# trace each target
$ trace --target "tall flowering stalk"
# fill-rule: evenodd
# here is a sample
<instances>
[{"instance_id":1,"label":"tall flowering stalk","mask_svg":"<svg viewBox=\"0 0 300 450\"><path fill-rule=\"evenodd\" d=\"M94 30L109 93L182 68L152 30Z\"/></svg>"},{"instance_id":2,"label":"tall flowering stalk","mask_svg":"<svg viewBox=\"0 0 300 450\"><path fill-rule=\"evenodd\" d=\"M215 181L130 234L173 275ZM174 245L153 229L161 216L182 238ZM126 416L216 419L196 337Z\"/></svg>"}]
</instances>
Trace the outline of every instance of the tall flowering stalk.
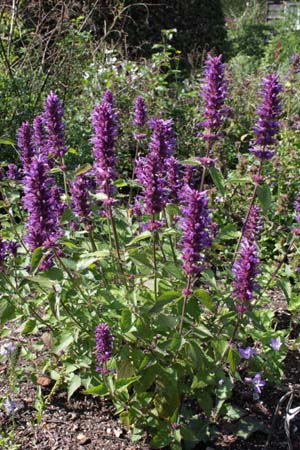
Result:
<instances>
[{"instance_id":1,"label":"tall flowering stalk","mask_svg":"<svg viewBox=\"0 0 300 450\"><path fill-rule=\"evenodd\" d=\"M112 210L113 196L115 189L113 182L116 178L117 173L116 166L117 159L115 151L115 143L119 130L117 119L118 115L114 107L114 100L112 92L108 89L105 93L101 104L96 106L92 115L92 124L94 129L94 133L91 139L95 161L94 167L94 171L96 178L96 189L106 195L104 202L110 221L113 234L115 248L117 253L119 267L121 272L123 273L118 237ZM126 280L124 276L125 285Z\"/></svg>"},{"instance_id":2,"label":"tall flowering stalk","mask_svg":"<svg viewBox=\"0 0 300 450\"><path fill-rule=\"evenodd\" d=\"M279 95L282 90L282 87L279 82L279 78L277 74L271 74L263 79L262 102L257 109L258 121L254 129L255 138L250 151L252 153L261 160L270 159L274 156L274 148L277 143L277 136L279 132L279 123L278 119L282 109L281 106Z\"/></svg>"},{"instance_id":3,"label":"tall flowering stalk","mask_svg":"<svg viewBox=\"0 0 300 450\"><path fill-rule=\"evenodd\" d=\"M209 159L213 144L220 137L220 129L223 123L224 119L228 114L229 109L225 106L225 102L227 93L227 82L224 78L225 64L222 63L222 55L214 57L208 53L205 65L205 77L201 95L204 99L205 104L204 115L204 120L199 124L204 128L204 132L199 135L207 142L207 150L205 158ZM204 165L201 179L200 192L203 188L206 170L206 165Z\"/></svg>"},{"instance_id":4,"label":"tall flowering stalk","mask_svg":"<svg viewBox=\"0 0 300 450\"><path fill-rule=\"evenodd\" d=\"M161 171L164 171L167 161L173 154L176 144L176 139L173 128L174 124L172 119L166 120L153 118L148 121L149 126L153 131L149 145L150 152L153 152L157 154L161 163Z\"/></svg>"},{"instance_id":5,"label":"tall flowering stalk","mask_svg":"<svg viewBox=\"0 0 300 450\"><path fill-rule=\"evenodd\" d=\"M208 206L208 196L207 191L200 192L185 185L183 193L182 217L180 225L183 231L182 244L182 252L183 268L187 275L187 285L183 292L184 299L179 332L182 333L183 322L187 301L192 292L192 285L194 280L204 268L205 254L205 250L211 246L212 242L212 232L213 224L210 216L210 212Z\"/></svg>"},{"instance_id":6,"label":"tall flowering stalk","mask_svg":"<svg viewBox=\"0 0 300 450\"><path fill-rule=\"evenodd\" d=\"M45 130L43 122L43 118L40 114L34 118L33 123L33 140L35 152L37 154L44 151L45 139Z\"/></svg>"},{"instance_id":7,"label":"tall flowering stalk","mask_svg":"<svg viewBox=\"0 0 300 450\"><path fill-rule=\"evenodd\" d=\"M107 201L109 202L114 191L113 185L112 184L116 177L116 162L115 143L119 128L117 121L117 114L113 107L113 100L110 94L106 96L111 100L106 102L104 94L104 99L101 104L96 106L92 115L92 123L94 131L91 141L93 145L93 150L95 161L94 167L98 191L107 194Z\"/></svg>"},{"instance_id":8,"label":"tall flowering stalk","mask_svg":"<svg viewBox=\"0 0 300 450\"><path fill-rule=\"evenodd\" d=\"M30 167L31 161L35 153L33 145L33 138L31 126L28 122L24 122L21 126L17 132L17 144L21 151L21 159L23 166L23 174L27 174Z\"/></svg>"},{"instance_id":9,"label":"tall flowering stalk","mask_svg":"<svg viewBox=\"0 0 300 450\"><path fill-rule=\"evenodd\" d=\"M277 74L271 74L263 79L263 88L261 92L262 101L257 109L258 117L258 121L254 129L255 138L249 151L254 154L260 161L258 172L253 180L255 184L244 224L244 229L246 228L256 196L258 187L263 180L262 175L263 161L271 159L274 155L274 149L277 143L277 136L279 132L279 116L281 112L281 105L279 95L282 90L282 87L279 82L279 78ZM242 232L236 248L234 259L237 254L244 233Z\"/></svg>"},{"instance_id":10,"label":"tall flowering stalk","mask_svg":"<svg viewBox=\"0 0 300 450\"><path fill-rule=\"evenodd\" d=\"M95 352L98 365L96 368L96 370L104 374L108 374L107 363L112 355L112 337L109 326L105 323L101 323L97 326L95 338L96 342L96 347Z\"/></svg>"},{"instance_id":11,"label":"tall flowering stalk","mask_svg":"<svg viewBox=\"0 0 300 450\"><path fill-rule=\"evenodd\" d=\"M67 150L65 143L64 134L64 126L63 121L64 109L62 103L54 92L51 91L48 96L44 106L44 112L42 116L43 123L45 127L47 134L46 133L45 149L48 156L52 155L52 157L57 158L61 161Z\"/></svg>"},{"instance_id":12,"label":"tall flowering stalk","mask_svg":"<svg viewBox=\"0 0 300 450\"><path fill-rule=\"evenodd\" d=\"M147 106L145 101L143 97L142 96L138 96L135 100L134 107L134 117L133 121L134 125L138 128L138 133L134 133L134 137L138 142L137 143L141 140L145 138L146 134L142 132L142 130L146 123L147 119ZM137 155L136 153L136 157L137 159Z\"/></svg>"},{"instance_id":13,"label":"tall flowering stalk","mask_svg":"<svg viewBox=\"0 0 300 450\"><path fill-rule=\"evenodd\" d=\"M75 179L71 184L71 188L70 189L71 195L73 202L73 208L80 220L85 226L88 230L92 228L91 220L92 214L89 195L89 191L91 187L91 181L87 173L83 173L85 174L78 175Z\"/></svg>"},{"instance_id":14,"label":"tall flowering stalk","mask_svg":"<svg viewBox=\"0 0 300 450\"><path fill-rule=\"evenodd\" d=\"M62 211L62 204L57 194L53 180L49 174L49 165L44 155L40 154L32 160L29 172L23 179L23 189L24 193L23 202L24 208L28 213L27 224L26 222L27 233L25 239L29 246L32 253L36 248L41 247L46 250L53 248L56 244L57 240L61 234L60 225L60 219ZM53 262L53 254L51 251L41 264L41 271L52 266Z\"/></svg>"}]
</instances>

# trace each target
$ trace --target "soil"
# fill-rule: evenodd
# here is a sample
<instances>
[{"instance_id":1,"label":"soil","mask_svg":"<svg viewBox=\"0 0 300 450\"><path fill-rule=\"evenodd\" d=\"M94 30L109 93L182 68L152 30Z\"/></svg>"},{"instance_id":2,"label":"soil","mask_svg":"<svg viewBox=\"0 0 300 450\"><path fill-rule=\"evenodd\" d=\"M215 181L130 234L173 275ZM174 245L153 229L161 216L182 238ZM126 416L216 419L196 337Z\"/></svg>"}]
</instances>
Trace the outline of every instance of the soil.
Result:
<instances>
[{"instance_id":1,"label":"soil","mask_svg":"<svg viewBox=\"0 0 300 450\"><path fill-rule=\"evenodd\" d=\"M13 442L20 447L7 446L7 448L18 448L22 450L148 450L152 449L145 439L134 446L131 442L130 433L121 423L115 415L113 406L109 400L86 396L76 393L69 401L65 392L56 392L47 405L40 422L38 424L35 403L37 383L41 386L44 395L50 392L50 380L46 377L41 377L34 383L29 376L21 382L18 396L16 400L17 408L12 419L4 410L0 411L0 434L5 437L14 426ZM252 390L248 390L240 383L236 383L233 396L233 404L246 410L246 420L254 420L261 424L261 431L257 431L250 435L247 439L243 439L235 434L234 421L228 422L222 421L217 424L219 438L210 444L199 444L194 450L280 450L288 449L288 442L284 426L284 420L288 398L280 405L275 425L271 426L274 412L279 401L284 395L293 390L294 394L292 408L300 406L300 351L293 349L288 352L285 362L285 375L280 385L276 386L266 385L259 400L253 400ZM286 328L290 326L290 315L281 296L276 294L273 302L277 321L277 327ZM291 421L290 432L291 446L289 450L300 450L299 430L300 426L300 414ZM5 396L7 381L6 372L7 368L2 358L0 362L0 395ZM299 335L298 327L294 326L291 333L293 338ZM270 441L267 447L268 434ZM6 343L4 338L0 344ZM34 342L35 337L30 337Z\"/></svg>"}]
</instances>

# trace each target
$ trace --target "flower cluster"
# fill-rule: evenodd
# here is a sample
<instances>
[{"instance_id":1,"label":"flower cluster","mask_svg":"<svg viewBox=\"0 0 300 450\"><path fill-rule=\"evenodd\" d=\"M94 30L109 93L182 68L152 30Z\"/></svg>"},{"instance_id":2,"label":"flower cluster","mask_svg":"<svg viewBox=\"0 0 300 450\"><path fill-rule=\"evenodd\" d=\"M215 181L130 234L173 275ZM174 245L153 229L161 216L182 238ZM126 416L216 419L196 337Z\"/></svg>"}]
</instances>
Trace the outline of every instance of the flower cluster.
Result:
<instances>
[{"instance_id":1,"label":"flower cluster","mask_svg":"<svg viewBox=\"0 0 300 450\"><path fill-rule=\"evenodd\" d=\"M67 150L65 143L64 134L64 130L63 117L64 111L63 106L57 95L51 91L48 96L44 108L44 112L42 116L42 120L47 132L45 144L45 150L48 156L52 155L52 157L61 159L65 154ZM39 124L38 135L40 136L42 135L42 131Z\"/></svg>"},{"instance_id":2,"label":"flower cluster","mask_svg":"<svg viewBox=\"0 0 300 450\"><path fill-rule=\"evenodd\" d=\"M78 175L75 179L71 184L70 190L73 202L73 207L75 212L83 223L84 223L86 227L90 227L91 225L90 221L92 214L90 202L89 193L91 186L91 180L87 172L82 174Z\"/></svg>"},{"instance_id":3,"label":"flower cluster","mask_svg":"<svg viewBox=\"0 0 300 450\"><path fill-rule=\"evenodd\" d=\"M274 155L274 147L277 143L276 137L279 131L279 124L278 119L281 112L281 107L279 95L282 90L282 87L279 82L279 78L277 74L271 74L263 79L262 101L257 110L259 118L254 130L255 138L251 149L250 150L255 156L262 160L265 159L271 159Z\"/></svg>"},{"instance_id":4,"label":"flower cluster","mask_svg":"<svg viewBox=\"0 0 300 450\"><path fill-rule=\"evenodd\" d=\"M0 272L4 272L5 263L9 255L10 255L14 258L16 258L17 254L17 250L19 246L20 245L16 242L11 240L3 240L3 238L0 234Z\"/></svg>"},{"instance_id":5,"label":"flower cluster","mask_svg":"<svg viewBox=\"0 0 300 450\"><path fill-rule=\"evenodd\" d=\"M256 278L259 273L259 266L260 260L258 256L258 251L256 241L243 236L243 238L241 242L238 256L234 263L232 271L235 277L233 285L234 289L233 296L237 301L236 307L239 314L243 314L248 308L248 306L254 296L254 291L260 288L256 281Z\"/></svg>"},{"instance_id":6,"label":"flower cluster","mask_svg":"<svg viewBox=\"0 0 300 450\"><path fill-rule=\"evenodd\" d=\"M205 249L211 246L212 241L211 236L211 229L212 223L208 206L208 196L207 191L200 192L187 186L185 186L182 193L183 201L181 225L183 231L182 246L182 250L183 268L188 275L198 275L203 268L205 257L203 253Z\"/></svg>"},{"instance_id":7,"label":"flower cluster","mask_svg":"<svg viewBox=\"0 0 300 450\"><path fill-rule=\"evenodd\" d=\"M178 203L180 199L180 195L182 188L183 184L182 180L180 176L180 170L181 166L177 159L173 156L171 156L167 161L167 167L168 189L168 201L172 203Z\"/></svg>"},{"instance_id":8,"label":"flower cluster","mask_svg":"<svg viewBox=\"0 0 300 450\"><path fill-rule=\"evenodd\" d=\"M24 122L21 126L17 132L17 144L21 151L21 159L23 167L23 174L28 173L29 168L34 154L33 140L32 131L29 122Z\"/></svg>"},{"instance_id":9,"label":"flower cluster","mask_svg":"<svg viewBox=\"0 0 300 450\"><path fill-rule=\"evenodd\" d=\"M214 57L208 54L205 65L205 78L203 88L201 94L205 101L204 120L199 124L206 130L200 135L206 140L211 143L219 137L219 131L224 119L227 115L229 110L224 104L227 93L227 83L224 78L224 74L225 66L222 62L222 55Z\"/></svg>"},{"instance_id":10,"label":"flower cluster","mask_svg":"<svg viewBox=\"0 0 300 450\"><path fill-rule=\"evenodd\" d=\"M162 165L161 169L163 172L168 158L172 157L176 144L176 139L173 128L173 119L166 120L153 118L149 120L149 126L153 131L149 145L150 152L156 153L157 154Z\"/></svg>"},{"instance_id":11,"label":"flower cluster","mask_svg":"<svg viewBox=\"0 0 300 450\"><path fill-rule=\"evenodd\" d=\"M57 188L54 184L53 178L49 174L49 168L48 161L42 153L33 158L28 174L23 178L23 188L24 194L23 201L24 209L29 213L26 224L27 234L25 239L32 251L39 247L46 249L53 247L61 233L60 230L60 220L63 207ZM53 255L50 253L45 259L41 267L42 271L52 265Z\"/></svg>"},{"instance_id":12,"label":"flower cluster","mask_svg":"<svg viewBox=\"0 0 300 450\"><path fill-rule=\"evenodd\" d=\"M17 165L13 163L9 163L11 164L8 164L8 169L6 175L8 179L13 180L18 180L21 178L21 174L19 169Z\"/></svg>"},{"instance_id":13,"label":"flower cluster","mask_svg":"<svg viewBox=\"0 0 300 450\"><path fill-rule=\"evenodd\" d=\"M114 147L116 138L118 134L117 114L114 109L113 104L113 99L111 91L107 91L104 96L102 103L95 107L92 116L92 123L94 130L94 134L91 140L93 147L93 151L95 159L95 167L94 167L97 185L97 189L110 197L113 192L112 182L116 179L116 156Z\"/></svg>"},{"instance_id":14,"label":"flower cluster","mask_svg":"<svg viewBox=\"0 0 300 450\"><path fill-rule=\"evenodd\" d=\"M105 374L108 372L106 365L112 355L112 337L109 326L105 323L100 323L96 329L96 333L95 337L96 343L95 355L99 366L96 367L96 370L101 372Z\"/></svg>"},{"instance_id":15,"label":"flower cluster","mask_svg":"<svg viewBox=\"0 0 300 450\"><path fill-rule=\"evenodd\" d=\"M145 126L147 119L147 108L146 103L143 97L139 96L135 99L134 112L134 116L133 123L140 129L141 129ZM134 135L135 139L139 140L144 139L146 135L143 133L134 133Z\"/></svg>"}]
</instances>

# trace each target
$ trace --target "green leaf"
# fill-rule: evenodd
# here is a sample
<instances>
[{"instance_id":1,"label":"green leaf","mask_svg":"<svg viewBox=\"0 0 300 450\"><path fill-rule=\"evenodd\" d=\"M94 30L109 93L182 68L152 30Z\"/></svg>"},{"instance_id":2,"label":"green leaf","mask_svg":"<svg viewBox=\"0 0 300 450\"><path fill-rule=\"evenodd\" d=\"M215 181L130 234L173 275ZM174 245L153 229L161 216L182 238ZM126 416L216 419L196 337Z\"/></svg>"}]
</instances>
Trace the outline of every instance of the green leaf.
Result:
<instances>
[{"instance_id":1,"label":"green leaf","mask_svg":"<svg viewBox=\"0 0 300 450\"><path fill-rule=\"evenodd\" d=\"M78 375L74 375L71 379L69 383L68 384L68 399L69 401L75 391L80 387L82 383L81 382L81 377Z\"/></svg>"},{"instance_id":2,"label":"green leaf","mask_svg":"<svg viewBox=\"0 0 300 450\"><path fill-rule=\"evenodd\" d=\"M77 155L78 153L78 152L75 148L69 147L67 151L67 153L73 154Z\"/></svg>"},{"instance_id":3,"label":"green leaf","mask_svg":"<svg viewBox=\"0 0 300 450\"><path fill-rule=\"evenodd\" d=\"M266 214L268 211L271 205L271 199L272 201L271 193L270 189L268 185L261 185L263 186L259 186L257 190L257 196L260 202L263 209L263 212Z\"/></svg>"},{"instance_id":4,"label":"green leaf","mask_svg":"<svg viewBox=\"0 0 300 450\"><path fill-rule=\"evenodd\" d=\"M63 280L63 273L61 269L54 267L44 271L42 274L42 276L54 281L59 281Z\"/></svg>"},{"instance_id":5,"label":"green leaf","mask_svg":"<svg viewBox=\"0 0 300 450\"><path fill-rule=\"evenodd\" d=\"M171 437L168 433L169 430L166 428L162 428L164 429L159 430L153 437L150 443L151 444L151 448L158 449L160 449L166 447L171 441Z\"/></svg>"},{"instance_id":6,"label":"green leaf","mask_svg":"<svg viewBox=\"0 0 300 450\"><path fill-rule=\"evenodd\" d=\"M5 145L15 146L16 145L15 141L11 140L13 139L7 138L0 138L0 144Z\"/></svg>"},{"instance_id":7,"label":"green leaf","mask_svg":"<svg viewBox=\"0 0 300 450\"><path fill-rule=\"evenodd\" d=\"M203 289L197 289L194 291L194 295L198 298L197 299L201 301L205 307L211 311L213 311L215 310L215 306L211 297L209 293Z\"/></svg>"},{"instance_id":8,"label":"green leaf","mask_svg":"<svg viewBox=\"0 0 300 450\"><path fill-rule=\"evenodd\" d=\"M203 410L207 417L210 417L212 409L213 409L213 401L211 393L210 394L209 390L202 390L200 393L198 390L197 395L197 400L200 406Z\"/></svg>"},{"instance_id":9,"label":"green leaf","mask_svg":"<svg viewBox=\"0 0 300 450\"><path fill-rule=\"evenodd\" d=\"M107 387L104 383L103 383L99 385L88 389L83 392L85 394L89 395L89 394L93 395L106 396L109 394L109 391Z\"/></svg>"},{"instance_id":10,"label":"green leaf","mask_svg":"<svg viewBox=\"0 0 300 450\"><path fill-rule=\"evenodd\" d=\"M115 383L115 389L119 391L121 391L125 389L135 382L140 379L140 376L132 376L134 377L117 379Z\"/></svg>"},{"instance_id":11,"label":"green leaf","mask_svg":"<svg viewBox=\"0 0 300 450\"><path fill-rule=\"evenodd\" d=\"M34 250L34 251L31 258L31 272L34 272L38 267L43 257L43 248L41 247L39 247Z\"/></svg>"},{"instance_id":12,"label":"green leaf","mask_svg":"<svg viewBox=\"0 0 300 450\"><path fill-rule=\"evenodd\" d=\"M25 322L22 332L22 335L24 335L28 334L32 332L36 329L37 324L35 320L34 319L30 319Z\"/></svg>"},{"instance_id":13,"label":"green leaf","mask_svg":"<svg viewBox=\"0 0 300 450\"><path fill-rule=\"evenodd\" d=\"M240 359L239 352L232 348L230 348L228 354L228 360L230 367L232 373L234 374L236 370L238 363L239 365Z\"/></svg>"},{"instance_id":14,"label":"green leaf","mask_svg":"<svg viewBox=\"0 0 300 450\"><path fill-rule=\"evenodd\" d=\"M68 347L73 343L75 338L72 332L66 332L62 334L61 334L59 342L54 347L53 351L57 354L61 355L62 352L65 352Z\"/></svg>"},{"instance_id":15,"label":"green leaf","mask_svg":"<svg viewBox=\"0 0 300 450\"><path fill-rule=\"evenodd\" d=\"M224 179L222 174L220 171L213 167L212 166L209 170L211 176L213 180L215 185L222 195L225 195Z\"/></svg>"},{"instance_id":16,"label":"green leaf","mask_svg":"<svg viewBox=\"0 0 300 450\"><path fill-rule=\"evenodd\" d=\"M163 293L159 298L155 305L149 310L149 314L157 314L161 312L164 308L167 305L171 303L175 300L179 301L182 297L182 293L177 291L170 291Z\"/></svg>"},{"instance_id":17,"label":"green leaf","mask_svg":"<svg viewBox=\"0 0 300 450\"><path fill-rule=\"evenodd\" d=\"M5 324L8 321L14 318L15 314L15 307L12 301L7 300L2 298L0 302L0 322L1 324Z\"/></svg>"},{"instance_id":18,"label":"green leaf","mask_svg":"<svg viewBox=\"0 0 300 450\"><path fill-rule=\"evenodd\" d=\"M127 245L128 246L130 246L139 242L146 239L150 239L152 235L152 234L149 230L143 232L131 240Z\"/></svg>"},{"instance_id":19,"label":"green leaf","mask_svg":"<svg viewBox=\"0 0 300 450\"><path fill-rule=\"evenodd\" d=\"M92 167L89 163L85 164L81 166L76 170L75 175L76 177L85 173L91 170L92 168Z\"/></svg>"},{"instance_id":20,"label":"green leaf","mask_svg":"<svg viewBox=\"0 0 300 450\"><path fill-rule=\"evenodd\" d=\"M171 418L178 409L180 405L180 397L178 387L177 379L177 375L175 371L171 369L162 369L159 376L156 381L156 392L154 400L155 407L160 417L166 419Z\"/></svg>"},{"instance_id":21,"label":"green leaf","mask_svg":"<svg viewBox=\"0 0 300 450\"><path fill-rule=\"evenodd\" d=\"M131 361L128 359L123 359L119 362L121 363L118 365L117 375L118 379L127 378L129 378L133 376L135 371Z\"/></svg>"}]
</instances>

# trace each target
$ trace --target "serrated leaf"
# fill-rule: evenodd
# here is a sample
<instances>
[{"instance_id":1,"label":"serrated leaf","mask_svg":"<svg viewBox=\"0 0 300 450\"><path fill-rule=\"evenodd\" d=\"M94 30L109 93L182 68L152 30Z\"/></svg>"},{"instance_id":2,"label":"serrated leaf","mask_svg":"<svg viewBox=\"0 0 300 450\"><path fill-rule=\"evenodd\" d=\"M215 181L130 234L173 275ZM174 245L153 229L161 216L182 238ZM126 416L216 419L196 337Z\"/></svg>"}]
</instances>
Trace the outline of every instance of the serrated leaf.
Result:
<instances>
[{"instance_id":1,"label":"serrated leaf","mask_svg":"<svg viewBox=\"0 0 300 450\"><path fill-rule=\"evenodd\" d=\"M82 383L81 382L81 377L78 375L74 375L71 379L69 383L68 384L68 399L69 401L75 391L78 390Z\"/></svg>"},{"instance_id":2,"label":"serrated leaf","mask_svg":"<svg viewBox=\"0 0 300 450\"><path fill-rule=\"evenodd\" d=\"M182 297L182 293L177 291L170 291L163 293L159 298L155 305L149 310L149 314L157 314L161 312L164 308L167 305L173 302L174 300L179 301Z\"/></svg>"}]
</instances>

